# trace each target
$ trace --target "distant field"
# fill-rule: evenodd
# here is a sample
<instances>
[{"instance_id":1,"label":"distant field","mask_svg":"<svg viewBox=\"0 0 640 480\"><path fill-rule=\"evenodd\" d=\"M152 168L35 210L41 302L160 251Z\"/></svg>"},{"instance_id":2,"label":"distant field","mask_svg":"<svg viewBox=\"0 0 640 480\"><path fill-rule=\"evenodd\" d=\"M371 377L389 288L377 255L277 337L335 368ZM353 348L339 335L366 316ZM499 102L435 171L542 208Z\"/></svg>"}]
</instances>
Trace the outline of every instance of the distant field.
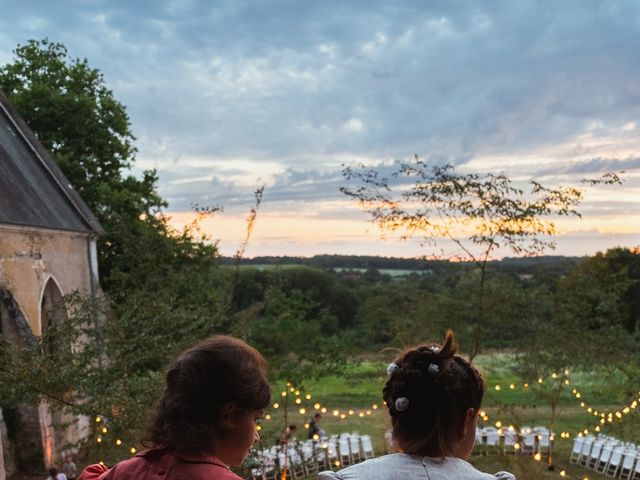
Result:
<instances>
[{"instance_id":1,"label":"distant field","mask_svg":"<svg viewBox=\"0 0 640 480\"><path fill-rule=\"evenodd\" d=\"M431 274L432 270L392 269L371 269L376 270L381 274L384 274L393 277L398 277L407 276L413 274L421 275L424 274ZM254 265L242 265L241 268L246 269L270 270L298 268L305 267L301 264L278 265L264 264L258 264ZM337 272L351 272L364 273L369 269L363 268L353 268L335 267L331 269Z\"/></svg>"},{"instance_id":2,"label":"distant field","mask_svg":"<svg viewBox=\"0 0 640 480\"><path fill-rule=\"evenodd\" d=\"M308 393L312 395L310 400L303 399L299 405L291 404L288 423L298 425L300 439L305 437L304 424L314 411L314 402L328 409L322 420L322 426L329 434L345 432L369 433L372 437L376 452L382 453L384 449L384 433L389 427L389 421L381 397L381 389L386 377L386 362L362 362L350 365L344 375L326 377L306 384L301 394ZM546 472L544 464L534 461L530 456L474 455L470 461L485 471L509 470L516 474L519 480L560 478L558 472L561 468L576 478L603 479L608 477L596 474L589 470L569 464L568 459L574 435L580 430L594 427L594 417L579 406L579 402L571 394L571 387L567 387L566 393L562 396L556 424L555 461L557 468L556 472ZM488 388L484 406L491 425L499 420L505 425L548 425L550 408L522 387L511 390L509 384L522 385L523 381L508 371L509 356L502 354L481 356L477 364L484 370ZM576 376L575 381L585 398L593 399L594 406L602 410L616 410L623 402L607 402L607 387L601 379L595 379L584 376ZM284 424L282 404L287 400L293 402L295 396L288 392L286 400L280 395L285 387L283 383L274 386L274 401L279 403L279 409L269 409L270 420L264 420L262 434L265 444L272 444ZM604 432L627 441L640 442L640 415L635 412L624 417L624 421L612 424ZM561 439L559 433L566 431L572 434L571 439ZM345 415L344 419L333 415L334 410ZM305 414L299 414L299 408L305 408ZM500 391L495 390L495 385L501 385Z\"/></svg>"}]
</instances>

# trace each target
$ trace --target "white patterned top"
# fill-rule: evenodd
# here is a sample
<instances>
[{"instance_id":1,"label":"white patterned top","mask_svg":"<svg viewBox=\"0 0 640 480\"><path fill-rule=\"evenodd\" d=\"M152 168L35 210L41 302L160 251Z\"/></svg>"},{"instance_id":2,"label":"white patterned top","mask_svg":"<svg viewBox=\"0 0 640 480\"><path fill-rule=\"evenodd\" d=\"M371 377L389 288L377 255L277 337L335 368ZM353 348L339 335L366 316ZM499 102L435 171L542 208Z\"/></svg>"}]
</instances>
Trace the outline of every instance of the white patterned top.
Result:
<instances>
[{"instance_id":1,"label":"white patterned top","mask_svg":"<svg viewBox=\"0 0 640 480\"><path fill-rule=\"evenodd\" d=\"M466 461L455 457L446 457L443 461L438 458L425 457L396 453L375 458L343 469L337 472L329 471L318 473L317 480L497 480L516 480L514 475L507 472L499 472L494 475L479 471Z\"/></svg>"}]
</instances>

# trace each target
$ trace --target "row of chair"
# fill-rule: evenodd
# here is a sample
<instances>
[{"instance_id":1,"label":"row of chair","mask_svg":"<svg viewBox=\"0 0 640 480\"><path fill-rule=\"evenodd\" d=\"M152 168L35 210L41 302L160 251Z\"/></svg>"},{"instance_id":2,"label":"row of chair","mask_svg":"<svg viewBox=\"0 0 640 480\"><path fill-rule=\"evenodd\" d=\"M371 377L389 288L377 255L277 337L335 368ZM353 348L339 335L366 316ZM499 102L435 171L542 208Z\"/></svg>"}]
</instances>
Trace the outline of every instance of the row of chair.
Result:
<instances>
[{"instance_id":1,"label":"row of chair","mask_svg":"<svg viewBox=\"0 0 640 480\"><path fill-rule=\"evenodd\" d=\"M254 480L275 480L281 477L282 472L286 467L289 478L296 479L316 474L320 471L347 466L375 456L370 436L346 433L318 440L309 440L302 442L293 442L289 444L286 450L281 446L276 446L254 452L253 456L258 465L251 469L251 475Z\"/></svg>"},{"instance_id":2,"label":"row of chair","mask_svg":"<svg viewBox=\"0 0 640 480\"><path fill-rule=\"evenodd\" d=\"M635 444L621 441L609 436L599 435L597 436L579 436L575 438L570 456L570 463L582 466L611 477L633 480L640 480L640 448Z\"/></svg>"},{"instance_id":3,"label":"row of chair","mask_svg":"<svg viewBox=\"0 0 640 480\"><path fill-rule=\"evenodd\" d=\"M539 426L533 428L526 426L518 430L512 426L500 428L490 427L478 428L476 431L476 447L474 451L477 454L488 454L495 453L533 455L537 453L544 454L552 450L554 438L554 434L545 427Z\"/></svg>"}]
</instances>

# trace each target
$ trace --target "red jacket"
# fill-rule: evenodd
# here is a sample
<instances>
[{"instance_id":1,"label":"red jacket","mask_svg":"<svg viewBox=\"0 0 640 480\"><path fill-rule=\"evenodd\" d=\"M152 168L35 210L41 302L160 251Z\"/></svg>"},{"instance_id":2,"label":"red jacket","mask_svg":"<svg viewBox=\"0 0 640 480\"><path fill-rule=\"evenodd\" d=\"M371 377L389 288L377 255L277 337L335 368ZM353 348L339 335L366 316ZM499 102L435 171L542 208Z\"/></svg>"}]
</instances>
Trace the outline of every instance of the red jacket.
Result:
<instances>
[{"instance_id":1,"label":"red jacket","mask_svg":"<svg viewBox=\"0 0 640 480\"><path fill-rule=\"evenodd\" d=\"M223 463L212 455L189 455L158 449L150 449L139 453L135 457L121 462L109 469L99 464L89 466L84 469L78 480L225 480L242 480Z\"/></svg>"}]
</instances>

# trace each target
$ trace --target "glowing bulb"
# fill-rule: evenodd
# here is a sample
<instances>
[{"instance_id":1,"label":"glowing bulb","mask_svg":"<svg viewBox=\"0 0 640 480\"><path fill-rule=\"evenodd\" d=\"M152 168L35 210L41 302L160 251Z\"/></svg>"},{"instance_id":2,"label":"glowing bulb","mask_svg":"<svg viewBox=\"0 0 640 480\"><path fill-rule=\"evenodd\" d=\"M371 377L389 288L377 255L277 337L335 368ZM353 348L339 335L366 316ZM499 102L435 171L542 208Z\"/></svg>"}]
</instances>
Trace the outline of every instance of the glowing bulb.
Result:
<instances>
[{"instance_id":1,"label":"glowing bulb","mask_svg":"<svg viewBox=\"0 0 640 480\"><path fill-rule=\"evenodd\" d=\"M115 439L117 440L115 442L116 446L120 446L122 443L123 442L119 439Z\"/></svg>"},{"instance_id":2,"label":"glowing bulb","mask_svg":"<svg viewBox=\"0 0 640 480\"><path fill-rule=\"evenodd\" d=\"M566 472L563 470L561 470L559 474L563 477L566 476Z\"/></svg>"},{"instance_id":3,"label":"glowing bulb","mask_svg":"<svg viewBox=\"0 0 640 480\"><path fill-rule=\"evenodd\" d=\"M542 457L542 456L539 452L534 455L534 459L537 461L540 461Z\"/></svg>"},{"instance_id":4,"label":"glowing bulb","mask_svg":"<svg viewBox=\"0 0 640 480\"><path fill-rule=\"evenodd\" d=\"M515 383L514 385L513 383L509 385L509 387L512 391L513 390L516 388Z\"/></svg>"},{"instance_id":5,"label":"glowing bulb","mask_svg":"<svg viewBox=\"0 0 640 480\"><path fill-rule=\"evenodd\" d=\"M262 429L261 425L257 425L256 427L256 431L261 431Z\"/></svg>"},{"instance_id":6,"label":"glowing bulb","mask_svg":"<svg viewBox=\"0 0 640 480\"><path fill-rule=\"evenodd\" d=\"M502 427L502 423L501 421L497 421L495 424L496 428L500 428Z\"/></svg>"},{"instance_id":7,"label":"glowing bulb","mask_svg":"<svg viewBox=\"0 0 640 480\"><path fill-rule=\"evenodd\" d=\"M295 390L294 394L297 396L301 395L300 394L300 391L299 390Z\"/></svg>"},{"instance_id":8,"label":"glowing bulb","mask_svg":"<svg viewBox=\"0 0 640 480\"><path fill-rule=\"evenodd\" d=\"M300 398L296 398L295 401L296 404L301 404L302 400Z\"/></svg>"},{"instance_id":9,"label":"glowing bulb","mask_svg":"<svg viewBox=\"0 0 640 480\"><path fill-rule=\"evenodd\" d=\"M304 426L305 429L308 429L309 427L309 423L305 423Z\"/></svg>"},{"instance_id":10,"label":"glowing bulb","mask_svg":"<svg viewBox=\"0 0 640 480\"><path fill-rule=\"evenodd\" d=\"M304 408L300 408L299 411L300 414L303 415L306 413L306 409Z\"/></svg>"},{"instance_id":11,"label":"glowing bulb","mask_svg":"<svg viewBox=\"0 0 640 480\"><path fill-rule=\"evenodd\" d=\"M286 397L287 396L287 392L286 391L282 391L281 394L282 397Z\"/></svg>"},{"instance_id":12,"label":"glowing bulb","mask_svg":"<svg viewBox=\"0 0 640 480\"><path fill-rule=\"evenodd\" d=\"M378 409L378 405L377 404L373 404L372 407L374 410Z\"/></svg>"},{"instance_id":13,"label":"glowing bulb","mask_svg":"<svg viewBox=\"0 0 640 480\"><path fill-rule=\"evenodd\" d=\"M270 420L271 419L271 415L270 414L266 414L265 417L266 420Z\"/></svg>"},{"instance_id":14,"label":"glowing bulb","mask_svg":"<svg viewBox=\"0 0 640 480\"><path fill-rule=\"evenodd\" d=\"M565 385L569 385L570 383L569 379L566 379L564 382Z\"/></svg>"},{"instance_id":15,"label":"glowing bulb","mask_svg":"<svg viewBox=\"0 0 640 480\"><path fill-rule=\"evenodd\" d=\"M335 466L338 467L340 466L340 461L336 460L334 463Z\"/></svg>"},{"instance_id":16,"label":"glowing bulb","mask_svg":"<svg viewBox=\"0 0 640 480\"><path fill-rule=\"evenodd\" d=\"M362 412L359 412L358 416L361 418L362 418L366 415Z\"/></svg>"},{"instance_id":17,"label":"glowing bulb","mask_svg":"<svg viewBox=\"0 0 640 480\"><path fill-rule=\"evenodd\" d=\"M312 398L311 394L306 394L305 397L308 401L309 400Z\"/></svg>"},{"instance_id":18,"label":"glowing bulb","mask_svg":"<svg viewBox=\"0 0 640 480\"><path fill-rule=\"evenodd\" d=\"M102 438L101 437L97 437L96 441L97 443L101 443L102 442Z\"/></svg>"},{"instance_id":19,"label":"glowing bulb","mask_svg":"<svg viewBox=\"0 0 640 480\"><path fill-rule=\"evenodd\" d=\"M135 454L137 450L135 450L137 449L133 447L130 449L130 453L133 454Z\"/></svg>"},{"instance_id":20,"label":"glowing bulb","mask_svg":"<svg viewBox=\"0 0 640 480\"><path fill-rule=\"evenodd\" d=\"M514 445L514 450L519 450L520 448L520 444L516 442Z\"/></svg>"},{"instance_id":21,"label":"glowing bulb","mask_svg":"<svg viewBox=\"0 0 640 480\"><path fill-rule=\"evenodd\" d=\"M318 434L314 434L312 437L312 439L317 441L319 439L319 435Z\"/></svg>"},{"instance_id":22,"label":"glowing bulb","mask_svg":"<svg viewBox=\"0 0 640 480\"><path fill-rule=\"evenodd\" d=\"M575 395L576 398L579 399L581 398L581 393L579 392L578 391Z\"/></svg>"},{"instance_id":23,"label":"glowing bulb","mask_svg":"<svg viewBox=\"0 0 640 480\"><path fill-rule=\"evenodd\" d=\"M333 412L332 412L334 416L339 416L339 414L340 414L338 410L333 410Z\"/></svg>"},{"instance_id":24,"label":"glowing bulb","mask_svg":"<svg viewBox=\"0 0 640 480\"><path fill-rule=\"evenodd\" d=\"M348 413L350 415L354 415L354 411L353 410L349 410Z\"/></svg>"},{"instance_id":25,"label":"glowing bulb","mask_svg":"<svg viewBox=\"0 0 640 480\"><path fill-rule=\"evenodd\" d=\"M315 403L314 405L314 409L319 410L321 407L322 406L318 403Z\"/></svg>"},{"instance_id":26,"label":"glowing bulb","mask_svg":"<svg viewBox=\"0 0 640 480\"><path fill-rule=\"evenodd\" d=\"M325 413L327 412L327 408L323 407L322 407L320 411L324 414Z\"/></svg>"},{"instance_id":27,"label":"glowing bulb","mask_svg":"<svg viewBox=\"0 0 640 480\"><path fill-rule=\"evenodd\" d=\"M345 419L346 417L346 416L344 413L340 415L341 420L342 419Z\"/></svg>"},{"instance_id":28,"label":"glowing bulb","mask_svg":"<svg viewBox=\"0 0 640 480\"><path fill-rule=\"evenodd\" d=\"M101 421L101 419L98 415L95 419L95 420L96 423L100 423Z\"/></svg>"},{"instance_id":29,"label":"glowing bulb","mask_svg":"<svg viewBox=\"0 0 640 480\"><path fill-rule=\"evenodd\" d=\"M103 427L101 431L102 431L103 434L105 434L109 431L108 430L106 427Z\"/></svg>"},{"instance_id":30,"label":"glowing bulb","mask_svg":"<svg viewBox=\"0 0 640 480\"><path fill-rule=\"evenodd\" d=\"M495 388L496 391L500 391L501 390L501 386L500 385L496 385Z\"/></svg>"},{"instance_id":31,"label":"glowing bulb","mask_svg":"<svg viewBox=\"0 0 640 480\"><path fill-rule=\"evenodd\" d=\"M529 386L529 384L528 383L524 383L524 388L528 388Z\"/></svg>"},{"instance_id":32,"label":"glowing bulb","mask_svg":"<svg viewBox=\"0 0 640 480\"><path fill-rule=\"evenodd\" d=\"M557 373L553 372L552 374L552 378L555 379L558 377Z\"/></svg>"},{"instance_id":33,"label":"glowing bulb","mask_svg":"<svg viewBox=\"0 0 640 480\"><path fill-rule=\"evenodd\" d=\"M538 380L539 385L540 384L543 384L544 382L543 378L540 377Z\"/></svg>"},{"instance_id":34,"label":"glowing bulb","mask_svg":"<svg viewBox=\"0 0 640 480\"><path fill-rule=\"evenodd\" d=\"M372 414L371 410L366 410L366 415L371 415Z\"/></svg>"},{"instance_id":35,"label":"glowing bulb","mask_svg":"<svg viewBox=\"0 0 640 480\"><path fill-rule=\"evenodd\" d=\"M279 404L278 403L274 403L273 406L274 409L278 409L279 408Z\"/></svg>"}]
</instances>

